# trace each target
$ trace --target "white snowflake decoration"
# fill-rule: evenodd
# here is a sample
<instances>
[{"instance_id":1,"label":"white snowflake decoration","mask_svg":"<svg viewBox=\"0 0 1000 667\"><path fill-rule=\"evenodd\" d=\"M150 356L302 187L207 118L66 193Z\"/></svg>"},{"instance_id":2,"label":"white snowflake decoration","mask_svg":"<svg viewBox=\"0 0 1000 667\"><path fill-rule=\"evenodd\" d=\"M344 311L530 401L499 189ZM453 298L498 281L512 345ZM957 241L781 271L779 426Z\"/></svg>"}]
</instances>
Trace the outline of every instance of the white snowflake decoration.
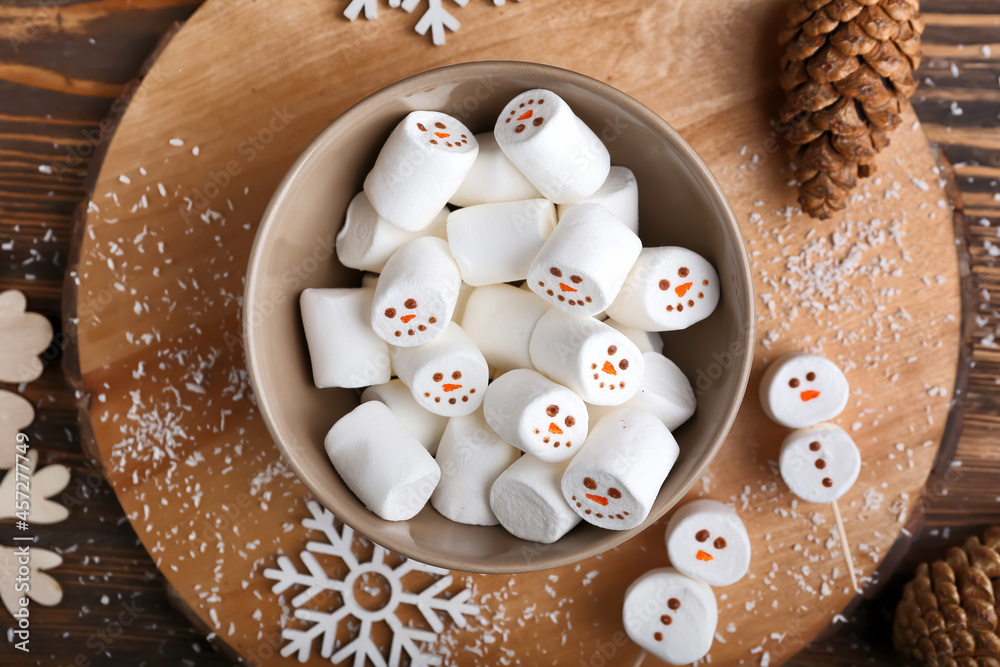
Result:
<instances>
[{"instance_id":1,"label":"white snowflake decoration","mask_svg":"<svg viewBox=\"0 0 1000 667\"><path fill-rule=\"evenodd\" d=\"M437 612L445 612L458 627L466 627L466 616L477 616L480 608L468 602L473 592L468 587L450 598L437 597L452 585L453 579L447 570L408 559L394 568L385 563L389 550L375 544L371 561L360 563L352 549L354 531L346 524L338 531L334 523L334 515L312 500L307 505L312 516L301 523L305 528L323 532L326 542L309 542L299 556L307 571L302 574L287 556L278 557L278 569L266 569L263 576L277 581L271 589L278 595L292 587L305 587L291 601L297 619L314 624L306 630L283 628L282 637L289 642L280 651L286 657L296 653L299 662L307 662L315 639L320 639L320 655L336 664L353 657L355 665L365 665L366 658L378 667L396 667L404 653L409 656L411 667L423 667L441 664L440 656L425 653L419 644L434 642L445 627ZM371 573L383 576L390 586L389 601L375 611L363 607L354 597L355 582ZM401 579L412 570L443 577L419 593L406 591ZM388 663L371 637L372 625L382 621L392 630L392 641ZM334 591L340 595L344 604L330 611L301 608L310 600L324 591ZM396 613L401 604L416 607L433 631L405 626ZM341 580L330 577L313 554L331 555L342 559L349 573ZM356 638L337 649L336 640L340 623L352 617L361 623Z\"/></svg>"},{"instance_id":2,"label":"white snowflake decoration","mask_svg":"<svg viewBox=\"0 0 1000 667\"><path fill-rule=\"evenodd\" d=\"M414 28L419 35L425 35L430 28L433 42L437 46L445 44L445 28L455 33L461 26L460 22L449 12L443 7L443 0L427 0L427 9ZM366 19L378 19L378 0L351 0L343 15L352 21L358 18L363 10ZM422 0L387 0L390 8L400 8L409 13L413 12ZM463 8L468 4L469 0L451 0ZM502 6L506 4L506 0L491 0L494 6Z\"/></svg>"}]
</instances>

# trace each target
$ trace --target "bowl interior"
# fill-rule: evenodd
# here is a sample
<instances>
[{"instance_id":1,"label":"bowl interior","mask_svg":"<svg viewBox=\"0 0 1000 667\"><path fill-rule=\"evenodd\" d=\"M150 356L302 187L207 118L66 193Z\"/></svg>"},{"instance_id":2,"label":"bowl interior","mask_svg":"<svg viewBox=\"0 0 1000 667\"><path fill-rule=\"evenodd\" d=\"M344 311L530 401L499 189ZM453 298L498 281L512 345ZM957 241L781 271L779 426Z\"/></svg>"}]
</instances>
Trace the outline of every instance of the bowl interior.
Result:
<instances>
[{"instance_id":1,"label":"bowl interior","mask_svg":"<svg viewBox=\"0 0 1000 667\"><path fill-rule=\"evenodd\" d=\"M753 325L749 264L735 218L717 183L690 147L653 112L612 87L566 70L526 63L488 62L464 64L427 72L391 85L352 107L325 130L302 155L278 189L261 223L248 271L245 320L246 353L257 400L273 436L292 468L318 500L338 517L379 544L412 558L451 569L475 572L521 572L559 566L603 552L648 526L681 499L721 447L743 395L749 370ZM546 87L562 97L607 144L614 164L629 166L638 178L640 197L640 235L645 246L682 245L702 254L717 268L723 288L720 305L710 318L684 331L664 334L665 354L679 365L693 383L700 398L695 417L674 433L682 451L646 522L632 531L606 531L583 523L552 546L521 541L499 528L453 524L428 506L410 522L386 522L366 510L336 474L323 449L323 437L338 418L358 405L357 390L314 388L297 304L301 290L312 287L355 287L362 275L337 263L333 242L350 199L357 193L385 138L404 115L416 109L437 109L461 119L473 132L490 131L504 104L521 91Z\"/></svg>"}]
</instances>

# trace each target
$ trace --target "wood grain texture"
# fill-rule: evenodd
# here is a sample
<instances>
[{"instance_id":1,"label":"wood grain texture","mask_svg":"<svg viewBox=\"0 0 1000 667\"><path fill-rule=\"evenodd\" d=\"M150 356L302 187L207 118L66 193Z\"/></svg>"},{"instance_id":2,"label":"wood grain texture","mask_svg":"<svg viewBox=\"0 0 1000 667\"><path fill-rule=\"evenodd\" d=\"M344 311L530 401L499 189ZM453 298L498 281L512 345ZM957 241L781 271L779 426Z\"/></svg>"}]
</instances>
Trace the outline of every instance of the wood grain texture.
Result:
<instances>
[{"instance_id":1,"label":"wood grain texture","mask_svg":"<svg viewBox=\"0 0 1000 667\"><path fill-rule=\"evenodd\" d=\"M69 212L81 196L87 148L74 155L37 139L62 136L67 142L100 135L98 123L111 106L107 100L52 96L50 91L19 84L18 88L4 88L0 100L0 211L4 227L4 240L16 235L16 244L3 252L3 287L16 286L29 293L32 308L57 317L60 294L59 280L64 269ZM958 170L970 217L963 228L973 254L972 274L977 282L967 294L978 295L981 288L996 292L998 274L984 242L996 235L997 207L993 198L999 161L988 130L995 118L984 105L968 106L960 117L953 114L948 99L991 99L998 71L996 58L985 59L968 35L1000 14L1000 5L994 1L938 2L925 3L931 27L958 28L958 32L939 33L947 37L960 73L955 79L949 70L951 55L947 55L931 70L925 65L922 75L933 77L939 88L955 91L955 98L943 94L916 102L927 131L940 141ZM942 468L942 481L949 494L933 493L928 508L928 525L946 525L962 520L997 521L995 499L996 469L995 450L998 360L995 349L980 342L976 345L976 366L969 374L969 391L958 413L965 431L958 450L963 462L961 483L954 482L953 469ZM64 7L90 4L117 9L82 32L98 41L89 59L109 71L126 71L125 77L91 77L110 84L120 84L134 74L158 32L169 24L162 14L149 18L153 3L132 4L130 10L118 3L73 3ZM817 643L796 659L794 664L895 664L886 643L884 611L891 608L891 590L886 591L887 604L864 604L853 622L830 643ZM117 659L94 654L94 664L178 664L186 656L197 656L198 664L209 664L207 656L194 653L187 641L164 639L159 643L174 660L161 659L136 624L127 628L115 644ZM45 437L56 443L63 427L72 428L72 407L55 366L40 381L55 373L51 398L32 394L38 383L25 390L41 412L35 428L54 420L61 426L42 429ZM60 55L66 36L42 32L31 38L35 47L30 64L51 69L65 68L73 78L88 78ZM996 313L969 297L966 328L978 342L997 327ZM52 658L69 663L78 651L86 649L83 635L75 634L51 643ZM928 534L913 553L924 554L940 551L942 539ZM159 630L169 636L184 628L174 615L173 620L160 618ZM112 548L149 563L139 546L119 544ZM46 2L19 2L36 16L52 11ZM50 626L59 629L88 623L86 616ZM149 26L145 48L136 41L137 26ZM181 2L172 18L180 18L194 6ZM981 216L991 216L993 230L977 225ZM38 165L52 165L55 174L38 173ZM113 581L101 584L101 591L120 590ZM31 246L45 253L44 259L32 259ZM76 584L69 576L61 578L66 589ZM56 239L40 242L50 228ZM80 447L75 439L64 444L71 450ZM977 508L973 514L961 517L965 507ZM57 610L38 610L38 619ZM981 324L975 320L976 311L987 320ZM930 34L927 41L938 39L939 32ZM55 526L51 534L66 536ZM23 662L35 665L36 655ZM147 592L159 586L154 580ZM927 119L941 121L928 126Z\"/></svg>"}]
</instances>

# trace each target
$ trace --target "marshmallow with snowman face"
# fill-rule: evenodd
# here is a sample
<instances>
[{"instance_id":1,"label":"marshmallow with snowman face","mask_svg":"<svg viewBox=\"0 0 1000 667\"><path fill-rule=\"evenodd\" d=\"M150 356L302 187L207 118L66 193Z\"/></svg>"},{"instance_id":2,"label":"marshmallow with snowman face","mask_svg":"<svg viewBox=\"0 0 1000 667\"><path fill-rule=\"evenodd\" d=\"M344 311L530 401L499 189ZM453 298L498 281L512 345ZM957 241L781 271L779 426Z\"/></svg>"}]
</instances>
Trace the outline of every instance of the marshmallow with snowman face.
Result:
<instances>
[{"instance_id":1,"label":"marshmallow with snowman face","mask_svg":"<svg viewBox=\"0 0 1000 667\"><path fill-rule=\"evenodd\" d=\"M340 477L368 509L387 521L403 521L412 518L424 507L440 480L441 471L434 459L423 446L403 425L386 405L377 401L371 401L362 404L336 422L325 437L324 443L327 454Z\"/></svg>"},{"instance_id":2,"label":"marshmallow with snowman face","mask_svg":"<svg viewBox=\"0 0 1000 667\"><path fill-rule=\"evenodd\" d=\"M390 346L390 357L393 369L398 377L410 390L418 405L435 414L447 417L457 417L473 413L482 405L484 394L489 381L489 369L485 359L469 336L456 323L450 323L442 335L430 342L416 347L400 347Z\"/></svg>"},{"instance_id":3,"label":"marshmallow with snowman face","mask_svg":"<svg viewBox=\"0 0 1000 667\"><path fill-rule=\"evenodd\" d=\"M397 250L411 240L424 236L434 236L442 239L446 239L446 224L449 211L443 208L429 226L419 231L407 231L390 224L379 216L363 191L354 197L348 207L344 223L336 238L337 259L345 266L359 270L380 273L388 260Z\"/></svg>"},{"instance_id":4,"label":"marshmallow with snowman face","mask_svg":"<svg viewBox=\"0 0 1000 667\"><path fill-rule=\"evenodd\" d=\"M465 207L491 203L508 202L533 199L541 197L541 193L514 165L500 148L493 131L474 135L480 147L475 161L459 188L451 198L450 203L459 207Z\"/></svg>"},{"instance_id":5,"label":"marshmallow with snowman face","mask_svg":"<svg viewBox=\"0 0 1000 667\"><path fill-rule=\"evenodd\" d=\"M451 253L458 265L464 282L474 286L497 284L525 279L534 259L556 226L555 207L544 198L519 201L477 205L456 210L448 216L447 235Z\"/></svg>"},{"instance_id":6,"label":"marshmallow with snowman face","mask_svg":"<svg viewBox=\"0 0 1000 667\"><path fill-rule=\"evenodd\" d=\"M694 415L697 405L697 400L690 382L679 367L672 361L661 354L654 352L646 352L642 355L645 365L645 369L639 391L630 399L619 407L641 408L657 416L672 433ZM591 419L595 422L616 407L590 406Z\"/></svg>"},{"instance_id":7,"label":"marshmallow with snowman face","mask_svg":"<svg viewBox=\"0 0 1000 667\"><path fill-rule=\"evenodd\" d=\"M565 500L582 519L596 526L613 530L626 530L638 526L646 519L662 486L679 455L679 447L668 429L657 417L641 409L622 408L607 414L594 425L582 450L572 459L563 476L561 486Z\"/></svg>"},{"instance_id":8,"label":"marshmallow with snowman face","mask_svg":"<svg viewBox=\"0 0 1000 667\"><path fill-rule=\"evenodd\" d=\"M543 461L554 462L566 460L580 451L586 439L589 422L587 407L582 399L569 389L550 380L533 370L519 369L503 374L487 388L484 404L485 419L497 434L515 447Z\"/></svg>"},{"instance_id":9,"label":"marshmallow with snowman face","mask_svg":"<svg viewBox=\"0 0 1000 667\"><path fill-rule=\"evenodd\" d=\"M456 119L437 111L412 111L397 125L382 148L372 170L365 179L364 190L378 215L391 224L408 231L417 231L425 228L431 224L459 188L475 162L478 152L478 144L472 132Z\"/></svg>"},{"instance_id":10,"label":"marshmallow with snowman face","mask_svg":"<svg viewBox=\"0 0 1000 667\"><path fill-rule=\"evenodd\" d=\"M788 435L782 445L779 458L779 466L782 477L792 492L806 502L821 503L830 503L840 498L852 487L859 475L861 467L861 455L852 438L842 429L831 423L822 423L816 425L795 430Z\"/></svg>"},{"instance_id":11,"label":"marshmallow with snowman face","mask_svg":"<svg viewBox=\"0 0 1000 667\"><path fill-rule=\"evenodd\" d=\"M413 347L432 341L443 333L451 321L460 295L462 283L458 267L451 255L447 243L441 239L433 237L421 237L407 243L394 253L386 263L376 285L370 320L371 327L379 337L391 345L401 347Z\"/></svg>"},{"instance_id":12,"label":"marshmallow with snowman face","mask_svg":"<svg viewBox=\"0 0 1000 667\"><path fill-rule=\"evenodd\" d=\"M841 413L847 404L850 390L846 377L836 364L817 354L791 353L778 358L766 370L760 384L760 400L765 413L774 421L789 428L802 428L833 419Z\"/></svg>"},{"instance_id":13,"label":"marshmallow with snowman face","mask_svg":"<svg viewBox=\"0 0 1000 667\"><path fill-rule=\"evenodd\" d=\"M670 331L684 329L706 318L714 312L721 295L719 278L713 266L697 253L681 247L667 246L652 248L643 248L616 298L607 308L608 315L626 326L648 331Z\"/></svg>"},{"instance_id":14,"label":"marshmallow with snowman face","mask_svg":"<svg viewBox=\"0 0 1000 667\"><path fill-rule=\"evenodd\" d=\"M526 454L519 459L500 475L494 483L490 492L490 506L502 526L512 535L525 540L548 544L557 541L582 520L567 504L560 489L560 481L567 467L567 462L548 463Z\"/></svg>"},{"instance_id":15,"label":"marshmallow with snowman face","mask_svg":"<svg viewBox=\"0 0 1000 667\"><path fill-rule=\"evenodd\" d=\"M450 418L437 451L436 460L441 469L441 478L431 498L431 504L440 514L457 523L488 526L497 525L498 521L490 507L489 497L492 486L501 473L521 457L521 452L502 439L489 427L480 409L468 416Z\"/></svg>"},{"instance_id":16,"label":"marshmallow with snowman face","mask_svg":"<svg viewBox=\"0 0 1000 667\"><path fill-rule=\"evenodd\" d=\"M714 592L707 584L695 580L670 567L648 571L632 583L626 591L623 608L623 624L630 639L650 654L669 664L686 665L704 658L712 648L719 614Z\"/></svg>"},{"instance_id":17,"label":"marshmallow with snowman face","mask_svg":"<svg viewBox=\"0 0 1000 667\"><path fill-rule=\"evenodd\" d=\"M527 286L554 307L574 316L593 316L605 310L618 295L633 265L642 251L642 243L638 236L602 206L588 203L574 206L567 210L533 261L527 275Z\"/></svg>"},{"instance_id":18,"label":"marshmallow with snowman face","mask_svg":"<svg viewBox=\"0 0 1000 667\"><path fill-rule=\"evenodd\" d=\"M300 296L301 313L315 385L320 388L336 387L355 388L388 382L391 376L388 345L374 333L368 323L375 290L368 288L311 288L303 291Z\"/></svg>"},{"instance_id":19,"label":"marshmallow with snowman face","mask_svg":"<svg viewBox=\"0 0 1000 667\"><path fill-rule=\"evenodd\" d=\"M685 575L713 586L728 586L737 582L745 576L749 568L752 548L748 532L734 509L717 501L704 499L690 502L675 512L667 526L665 538L670 563Z\"/></svg>"},{"instance_id":20,"label":"marshmallow with snowman face","mask_svg":"<svg viewBox=\"0 0 1000 667\"><path fill-rule=\"evenodd\" d=\"M533 89L518 95L505 106L494 127L494 135L501 149L519 171L538 189L545 198L557 204L567 204L580 201L594 194L605 182L610 172L610 154L601 140L573 111L568 104L553 92L542 89Z\"/></svg>"},{"instance_id":21,"label":"marshmallow with snowman face","mask_svg":"<svg viewBox=\"0 0 1000 667\"><path fill-rule=\"evenodd\" d=\"M594 194L576 203L595 203L605 207L630 229L637 234L639 230L639 214L638 209L639 199L636 179L632 171L626 167L620 166L612 166L605 182ZM576 204L559 205L557 209L560 219L568 208Z\"/></svg>"},{"instance_id":22,"label":"marshmallow with snowman face","mask_svg":"<svg viewBox=\"0 0 1000 667\"><path fill-rule=\"evenodd\" d=\"M551 308L538 321L532 334L529 350L533 367L552 380L569 388L588 403L595 405L620 405L634 396L641 386L645 367L643 357L634 343L622 333L595 319L586 317L573 317Z\"/></svg>"}]
</instances>

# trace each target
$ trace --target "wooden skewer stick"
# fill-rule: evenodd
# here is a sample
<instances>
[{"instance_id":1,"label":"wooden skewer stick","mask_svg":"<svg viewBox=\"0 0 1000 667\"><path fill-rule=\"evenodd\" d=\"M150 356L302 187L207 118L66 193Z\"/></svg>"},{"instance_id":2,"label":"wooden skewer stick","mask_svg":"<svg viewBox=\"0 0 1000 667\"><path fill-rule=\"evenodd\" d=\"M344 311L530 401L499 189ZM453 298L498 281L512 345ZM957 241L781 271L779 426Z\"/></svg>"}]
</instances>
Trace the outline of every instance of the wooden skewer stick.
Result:
<instances>
[{"instance_id":1,"label":"wooden skewer stick","mask_svg":"<svg viewBox=\"0 0 1000 667\"><path fill-rule=\"evenodd\" d=\"M854 591L860 594L861 592L857 579L850 545L847 536L837 501L835 500L831 503L837 528L840 538L849 574Z\"/></svg>"},{"instance_id":2,"label":"wooden skewer stick","mask_svg":"<svg viewBox=\"0 0 1000 667\"><path fill-rule=\"evenodd\" d=\"M634 667L640 667L644 661L648 654L645 650L642 650L633 666Z\"/></svg>"}]
</instances>

